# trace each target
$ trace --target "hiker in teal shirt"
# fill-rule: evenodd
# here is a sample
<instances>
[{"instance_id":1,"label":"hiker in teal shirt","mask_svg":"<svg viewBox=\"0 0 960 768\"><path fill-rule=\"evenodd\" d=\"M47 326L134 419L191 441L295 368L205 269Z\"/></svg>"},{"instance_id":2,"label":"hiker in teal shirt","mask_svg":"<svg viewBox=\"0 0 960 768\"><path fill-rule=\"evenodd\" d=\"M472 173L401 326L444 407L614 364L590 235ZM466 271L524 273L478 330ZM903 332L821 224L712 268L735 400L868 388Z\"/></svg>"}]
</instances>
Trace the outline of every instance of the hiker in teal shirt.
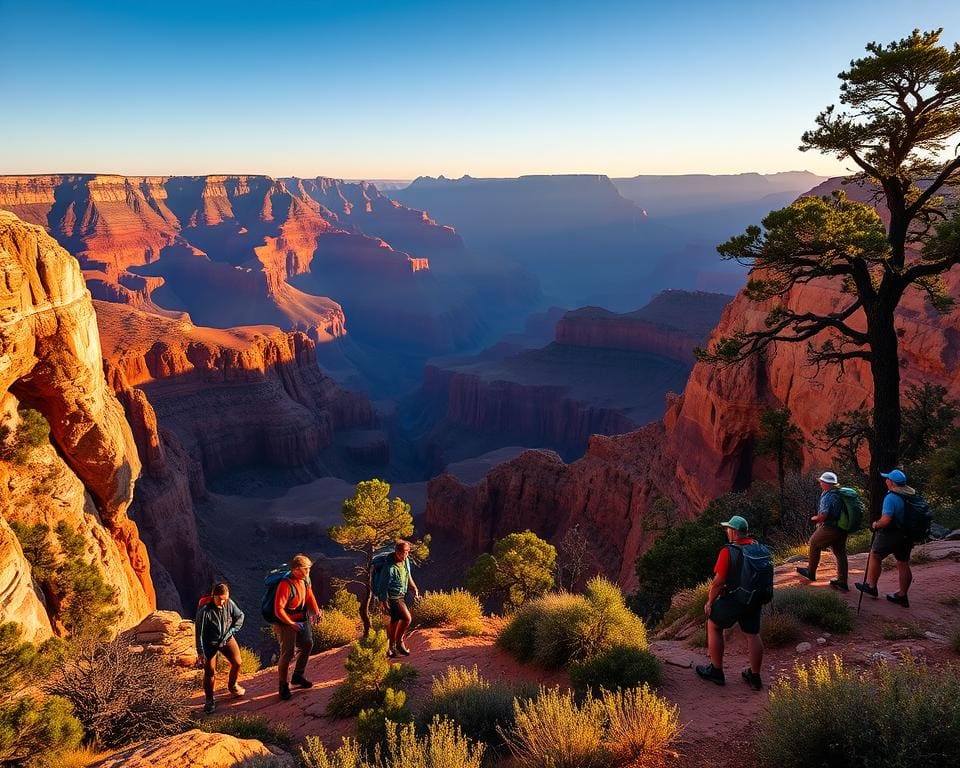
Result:
<instances>
[{"instance_id":1,"label":"hiker in teal shirt","mask_svg":"<svg viewBox=\"0 0 960 768\"><path fill-rule=\"evenodd\" d=\"M404 599L409 588L412 592L415 600L419 598L419 590L412 577L409 555L411 547L410 543L399 538L395 543L394 553L387 563L380 571L373 587L374 594L390 617L387 633L389 641L388 657L394 657L398 654L406 656L411 653L403 642L403 636L413 619Z\"/></svg>"}]
</instances>

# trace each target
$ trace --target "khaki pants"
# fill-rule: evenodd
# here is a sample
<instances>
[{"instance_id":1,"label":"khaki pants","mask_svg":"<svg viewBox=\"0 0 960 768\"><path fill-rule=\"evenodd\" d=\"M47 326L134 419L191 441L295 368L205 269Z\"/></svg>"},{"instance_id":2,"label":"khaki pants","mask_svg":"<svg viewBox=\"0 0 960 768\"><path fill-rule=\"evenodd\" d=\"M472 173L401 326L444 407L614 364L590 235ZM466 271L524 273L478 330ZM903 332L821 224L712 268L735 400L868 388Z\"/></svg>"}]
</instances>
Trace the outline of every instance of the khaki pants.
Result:
<instances>
[{"instance_id":1,"label":"khaki pants","mask_svg":"<svg viewBox=\"0 0 960 768\"><path fill-rule=\"evenodd\" d=\"M288 682L288 674L289 664L294 654L294 648L297 652L294 670L295 675L304 675L313 645L312 626L309 621L305 621L303 632L298 632L296 628L285 624L273 624L274 633L280 645L280 651L278 659L278 668L279 680L281 684Z\"/></svg>"},{"instance_id":2,"label":"khaki pants","mask_svg":"<svg viewBox=\"0 0 960 768\"><path fill-rule=\"evenodd\" d=\"M837 562L837 580L843 583L847 583L848 575L848 563L846 545L848 533L836 527L823 525L817 528L809 540L809 558L808 567L811 577L815 577L820 560L822 550L829 549L833 552Z\"/></svg>"}]
</instances>

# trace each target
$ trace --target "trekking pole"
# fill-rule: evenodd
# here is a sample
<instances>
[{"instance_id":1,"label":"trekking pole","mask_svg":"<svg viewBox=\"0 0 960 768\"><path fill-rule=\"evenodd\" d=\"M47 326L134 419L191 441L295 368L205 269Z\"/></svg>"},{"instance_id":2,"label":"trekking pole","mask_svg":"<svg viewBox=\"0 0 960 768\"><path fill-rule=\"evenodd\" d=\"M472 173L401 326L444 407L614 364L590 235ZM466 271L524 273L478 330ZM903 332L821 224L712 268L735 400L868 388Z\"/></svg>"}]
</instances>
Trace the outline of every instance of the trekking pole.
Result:
<instances>
[{"instance_id":1,"label":"trekking pole","mask_svg":"<svg viewBox=\"0 0 960 768\"><path fill-rule=\"evenodd\" d=\"M866 574L869 567L869 563L875 538L878 531L873 527L870 545L867 553L868 557L864 572L863 581L864 586L866 586ZM864 590L859 590L860 593L858 601L857 614L859 617L861 609Z\"/></svg>"}]
</instances>

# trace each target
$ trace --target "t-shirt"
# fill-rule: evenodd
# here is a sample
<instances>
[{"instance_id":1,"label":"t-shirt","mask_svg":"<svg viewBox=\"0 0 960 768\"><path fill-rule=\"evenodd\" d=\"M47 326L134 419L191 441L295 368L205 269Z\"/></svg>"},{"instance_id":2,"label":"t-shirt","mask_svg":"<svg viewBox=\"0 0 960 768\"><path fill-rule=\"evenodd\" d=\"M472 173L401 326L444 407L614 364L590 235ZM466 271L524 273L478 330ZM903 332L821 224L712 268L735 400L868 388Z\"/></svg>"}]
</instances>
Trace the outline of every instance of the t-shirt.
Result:
<instances>
[{"instance_id":1,"label":"t-shirt","mask_svg":"<svg viewBox=\"0 0 960 768\"><path fill-rule=\"evenodd\" d=\"M845 509L844 503L839 493L836 489L832 488L821 494L819 504L818 513L825 516L824 523L829 526L837 527L841 515Z\"/></svg>"},{"instance_id":2,"label":"t-shirt","mask_svg":"<svg viewBox=\"0 0 960 768\"><path fill-rule=\"evenodd\" d=\"M279 617L283 616L279 611L284 610L292 621L302 621L307 611L316 614L320 613L312 587L308 585L305 579L283 579L277 586L274 604L274 613Z\"/></svg>"},{"instance_id":3,"label":"t-shirt","mask_svg":"<svg viewBox=\"0 0 960 768\"><path fill-rule=\"evenodd\" d=\"M883 501L882 510L882 516L891 517L895 525L902 526L905 514L905 503L902 497L896 493L890 490L886 495Z\"/></svg>"},{"instance_id":4,"label":"t-shirt","mask_svg":"<svg viewBox=\"0 0 960 768\"><path fill-rule=\"evenodd\" d=\"M719 576L723 581L727 580L730 562L730 547L724 546L719 553L714 570L715 575ZM738 538L734 543L743 546L755 543L757 541L750 537Z\"/></svg>"}]
</instances>

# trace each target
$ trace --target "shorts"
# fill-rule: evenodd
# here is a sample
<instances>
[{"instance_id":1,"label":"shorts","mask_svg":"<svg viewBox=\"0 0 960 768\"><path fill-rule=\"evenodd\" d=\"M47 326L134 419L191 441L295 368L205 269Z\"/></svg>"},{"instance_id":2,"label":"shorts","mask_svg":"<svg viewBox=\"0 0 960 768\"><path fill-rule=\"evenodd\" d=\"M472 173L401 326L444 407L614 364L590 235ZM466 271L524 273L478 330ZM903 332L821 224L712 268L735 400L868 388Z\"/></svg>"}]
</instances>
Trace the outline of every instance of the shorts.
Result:
<instances>
[{"instance_id":1,"label":"shorts","mask_svg":"<svg viewBox=\"0 0 960 768\"><path fill-rule=\"evenodd\" d=\"M738 623L741 629L745 634L754 635L759 633L761 620L762 603L744 605L732 596L724 595L714 600L709 619L722 629L727 629Z\"/></svg>"},{"instance_id":2,"label":"shorts","mask_svg":"<svg viewBox=\"0 0 960 768\"><path fill-rule=\"evenodd\" d=\"M404 595L399 597L390 597L388 601L389 613L391 621L397 621L409 619L409 612L406 607Z\"/></svg>"},{"instance_id":3,"label":"shorts","mask_svg":"<svg viewBox=\"0 0 960 768\"><path fill-rule=\"evenodd\" d=\"M887 531L882 529L877 532L871 551L882 559L892 553L898 562L909 562L913 544L898 530Z\"/></svg>"}]
</instances>

